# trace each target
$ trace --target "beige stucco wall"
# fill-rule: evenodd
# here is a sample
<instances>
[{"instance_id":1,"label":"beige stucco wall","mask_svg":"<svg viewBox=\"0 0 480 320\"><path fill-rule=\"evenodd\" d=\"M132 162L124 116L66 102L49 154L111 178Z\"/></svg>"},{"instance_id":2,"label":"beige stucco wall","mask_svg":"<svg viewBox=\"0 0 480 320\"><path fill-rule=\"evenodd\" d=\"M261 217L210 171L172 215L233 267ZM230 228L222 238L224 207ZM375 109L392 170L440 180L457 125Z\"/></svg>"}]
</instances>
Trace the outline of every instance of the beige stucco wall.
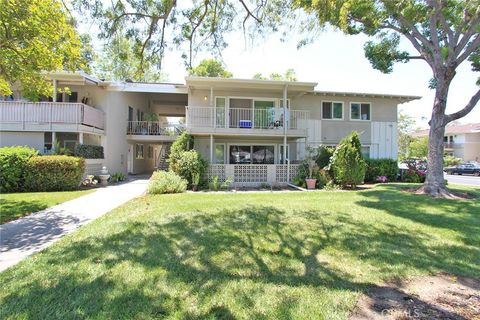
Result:
<instances>
[{"instance_id":1,"label":"beige stucco wall","mask_svg":"<svg viewBox=\"0 0 480 320\"><path fill-rule=\"evenodd\" d=\"M42 152L43 152L44 148L44 132L8 132L2 131L0 134L0 147L9 146L29 146Z\"/></svg>"},{"instance_id":2,"label":"beige stucco wall","mask_svg":"<svg viewBox=\"0 0 480 320\"><path fill-rule=\"evenodd\" d=\"M465 135L464 161L480 161L480 132L478 133L470 133Z\"/></svg>"}]
</instances>

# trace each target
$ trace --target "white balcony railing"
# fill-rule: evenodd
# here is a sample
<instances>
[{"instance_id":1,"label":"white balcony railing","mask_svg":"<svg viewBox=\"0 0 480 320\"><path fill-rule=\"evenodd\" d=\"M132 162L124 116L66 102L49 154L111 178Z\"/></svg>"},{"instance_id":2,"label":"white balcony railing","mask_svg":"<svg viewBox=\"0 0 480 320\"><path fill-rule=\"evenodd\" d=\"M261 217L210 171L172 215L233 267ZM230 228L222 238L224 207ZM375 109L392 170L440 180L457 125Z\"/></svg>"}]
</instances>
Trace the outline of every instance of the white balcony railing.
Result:
<instances>
[{"instance_id":1,"label":"white balcony railing","mask_svg":"<svg viewBox=\"0 0 480 320\"><path fill-rule=\"evenodd\" d=\"M9 101L0 101L0 123L9 123L13 124L17 123L28 124L80 124L104 130L105 126L105 116L103 111L81 103L44 102L31 102Z\"/></svg>"},{"instance_id":2,"label":"white balcony railing","mask_svg":"<svg viewBox=\"0 0 480 320\"><path fill-rule=\"evenodd\" d=\"M144 135L167 136L178 136L184 129L184 125L180 124L166 124L161 122L143 121L127 121L127 135Z\"/></svg>"},{"instance_id":3,"label":"white balcony railing","mask_svg":"<svg viewBox=\"0 0 480 320\"><path fill-rule=\"evenodd\" d=\"M283 109L279 108L261 109L234 108L224 109L209 107L198 107L186 106L186 119L187 127L198 128L232 128L255 129L265 129L283 127ZM309 119L309 111L301 110L287 110L287 128L293 130L305 128L305 121Z\"/></svg>"}]
</instances>

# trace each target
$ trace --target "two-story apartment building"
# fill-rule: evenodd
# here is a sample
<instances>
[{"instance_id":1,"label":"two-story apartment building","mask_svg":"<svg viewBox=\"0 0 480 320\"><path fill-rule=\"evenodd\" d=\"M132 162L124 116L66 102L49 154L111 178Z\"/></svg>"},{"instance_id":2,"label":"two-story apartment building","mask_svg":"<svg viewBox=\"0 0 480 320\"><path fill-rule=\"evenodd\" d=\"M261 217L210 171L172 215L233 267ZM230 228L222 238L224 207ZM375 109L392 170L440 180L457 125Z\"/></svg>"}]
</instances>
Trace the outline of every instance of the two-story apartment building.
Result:
<instances>
[{"instance_id":1,"label":"two-story apartment building","mask_svg":"<svg viewBox=\"0 0 480 320\"><path fill-rule=\"evenodd\" d=\"M170 145L182 130L186 130L194 136L194 146L210 163L210 175L218 175L221 180L231 176L237 183L285 182L295 174L296 164L304 158L306 145L336 145L340 139L354 130L359 132L365 156L376 158L397 158L397 105L420 97L412 96L316 91L317 83L262 80L186 77L185 84L157 83L107 82L77 71L77 73L57 73L49 75L58 91L68 86L70 93L57 93L52 100L43 102L27 102L22 99L21 93L17 92L0 103L0 145L28 145L47 153L55 144L71 148L77 143L103 145L106 158L100 163L107 166L110 172L141 173L164 167Z\"/></svg>"},{"instance_id":2,"label":"two-story apartment building","mask_svg":"<svg viewBox=\"0 0 480 320\"><path fill-rule=\"evenodd\" d=\"M449 124L445 129L444 142L445 154L454 156L462 159L465 161L480 161L480 123L472 123L468 124ZM429 133L429 129L422 130L412 133L412 137L428 137Z\"/></svg>"}]
</instances>

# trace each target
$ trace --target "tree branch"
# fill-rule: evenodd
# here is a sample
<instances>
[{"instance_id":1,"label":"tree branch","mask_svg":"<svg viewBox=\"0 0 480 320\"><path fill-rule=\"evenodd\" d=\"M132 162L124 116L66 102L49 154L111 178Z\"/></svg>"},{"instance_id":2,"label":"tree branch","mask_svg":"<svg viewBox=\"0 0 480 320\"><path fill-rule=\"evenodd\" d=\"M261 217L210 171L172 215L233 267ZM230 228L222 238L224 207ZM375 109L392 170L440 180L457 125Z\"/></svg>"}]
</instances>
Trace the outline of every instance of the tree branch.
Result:
<instances>
[{"instance_id":1,"label":"tree branch","mask_svg":"<svg viewBox=\"0 0 480 320\"><path fill-rule=\"evenodd\" d=\"M457 67L459 65L473 53L480 45L480 34L477 34L476 38L467 46L461 55L457 58L456 63Z\"/></svg>"},{"instance_id":2,"label":"tree branch","mask_svg":"<svg viewBox=\"0 0 480 320\"><path fill-rule=\"evenodd\" d=\"M444 121L444 125L448 124L450 122L458 119L463 117L473 110L473 109L477 104L480 98L480 88L472 97L466 106L462 109L457 112L445 116Z\"/></svg>"},{"instance_id":3,"label":"tree branch","mask_svg":"<svg viewBox=\"0 0 480 320\"><path fill-rule=\"evenodd\" d=\"M467 21L468 27L462 38L456 43L455 48L455 56L459 56L463 49L468 43L469 42L471 37L475 34L476 28L478 28L478 26L480 22L480 6L476 11L473 18L469 21L466 17ZM457 40L462 32L461 29L457 34Z\"/></svg>"},{"instance_id":4,"label":"tree branch","mask_svg":"<svg viewBox=\"0 0 480 320\"><path fill-rule=\"evenodd\" d=\"M258 17L253 14L245 3L244 0L239 0L241 4L242 4L244 8L247 12L247 16L244 21L246 21L246 20L249 16L251 17L259 23L261 23L261 21Z\"/></svg>"}]
</instances>

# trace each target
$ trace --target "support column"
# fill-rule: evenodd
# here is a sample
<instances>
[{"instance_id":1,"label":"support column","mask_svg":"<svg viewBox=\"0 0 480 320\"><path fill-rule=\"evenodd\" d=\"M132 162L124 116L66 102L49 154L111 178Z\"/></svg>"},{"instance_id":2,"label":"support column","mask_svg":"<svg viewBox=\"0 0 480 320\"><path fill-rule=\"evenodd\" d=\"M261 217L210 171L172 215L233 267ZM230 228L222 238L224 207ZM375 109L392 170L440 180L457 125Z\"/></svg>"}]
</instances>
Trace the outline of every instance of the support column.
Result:
<instances>
[{"instance_id":1,"label":"support column","mask_svg":"<svg viewBox=\"0 0 480 320\"><path fill-rule=\"evenodd\" d=\"M213 146L214 142L213 135L210 135L210 164L213 164L214 162L214 150Z\"/></svg>"},{"instance_id":2,"label":"support column","mask_svg":"<svg viewBox=\"0 0 480 320\"><path fill-rule=\"evenodd\" d=\"M84 134L85 133L81 132L79 134L79 142L80 144L84 144Z\"/></svg>"},{"instance_id":3,"label":"support column","mask_svg":"<svg viewBox=\"0 0 480 320\"><path fill-rule=\"evenodd\" d=\"M53 102L57 102L57 80L53 80L53 95L52 100Z\"/></svg>"},{"instance_id":4,"label":"support column","mask_svg":"<svg viewBox=\"0 0 480 320\"><path fill-rule=\"evenodd\" d=\"M287 150L287 102L287 91L288 85L286 84L283 91L283 121L284 137L283 160L283 164L286 164Z\"/></svg>"},{"instance_id":5,"label":"support column","mask_svg":"<svg viewBox=\"0 0 480 320\"><path fill-rule=\"evenodd\" d=\"M55 151L56 139L56 132L52 132L52 151Z\"/></svg>"}]
</instances>

